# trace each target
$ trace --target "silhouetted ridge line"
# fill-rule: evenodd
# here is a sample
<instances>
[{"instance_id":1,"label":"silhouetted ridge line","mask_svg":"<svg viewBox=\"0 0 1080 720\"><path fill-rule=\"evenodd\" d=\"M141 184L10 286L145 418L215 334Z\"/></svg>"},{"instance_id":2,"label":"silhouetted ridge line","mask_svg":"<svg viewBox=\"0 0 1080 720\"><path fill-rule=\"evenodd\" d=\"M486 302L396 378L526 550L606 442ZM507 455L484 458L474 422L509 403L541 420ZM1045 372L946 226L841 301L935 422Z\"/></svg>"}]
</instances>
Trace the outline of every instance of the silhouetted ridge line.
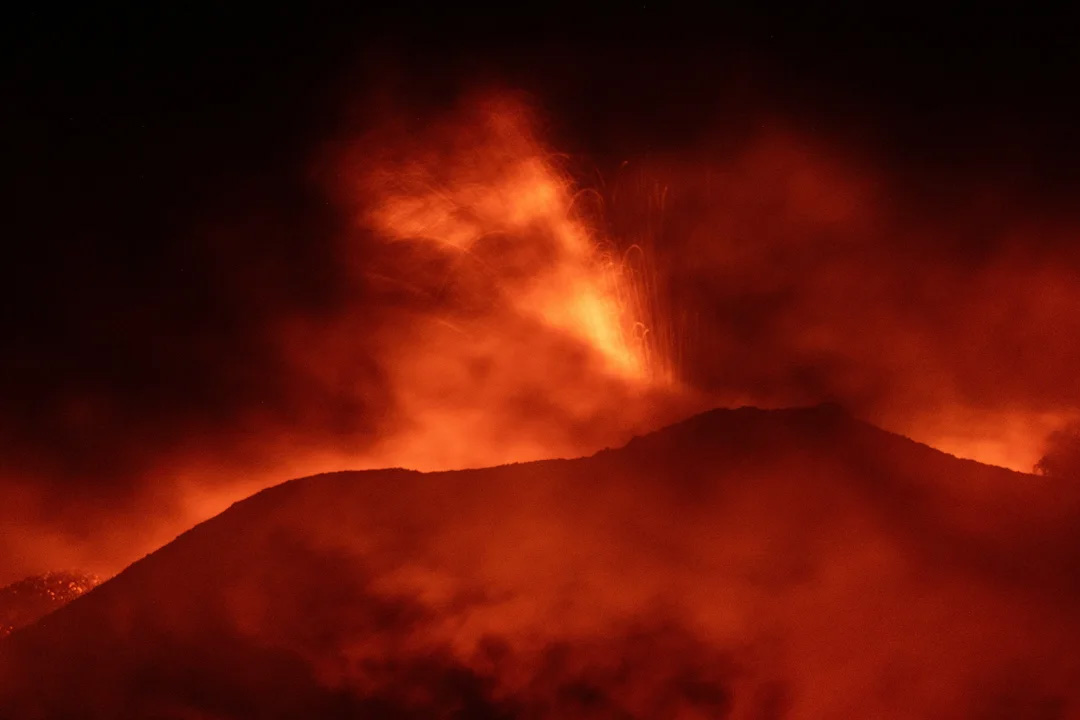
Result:
<instances>
[{"instance_id":1,"label":"silhouetted ridge line","mask_svg":"<svg viewBox=\"0 0 1080 720\"><path fill-rule=\"evenodd\" d=\"M484 718L548 720L591 717L755 717L798 716L1038 717L1039 708L1080 709L1080 610L1080 499L1041 479L957 459L856 419L833 404L806 408L713 410L586 458L433 473L393 470L330 473L289 481L240 501L66 606L0 642L0 718L280 717ZM840 684L844 693L816 692Z\"/></svg>"}]
</instances>

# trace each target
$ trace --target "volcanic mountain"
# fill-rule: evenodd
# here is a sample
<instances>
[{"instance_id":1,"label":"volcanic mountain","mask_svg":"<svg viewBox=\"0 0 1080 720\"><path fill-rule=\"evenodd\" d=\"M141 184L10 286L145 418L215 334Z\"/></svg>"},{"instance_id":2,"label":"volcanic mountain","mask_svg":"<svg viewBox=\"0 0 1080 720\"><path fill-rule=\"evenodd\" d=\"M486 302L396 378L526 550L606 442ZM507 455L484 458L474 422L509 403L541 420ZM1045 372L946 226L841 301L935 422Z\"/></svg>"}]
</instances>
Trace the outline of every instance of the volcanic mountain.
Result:
<instances>
[{"instance_id":1,"label":"volcanic mountain","mask_svg":"<svg viewBox=\"0 0 1080 720\"><path fill-rule=\"evenodd\" d=\"M294 480L258 493L189 531L104 584L0 643L0 718L778 718L782 717L1057 718L1080 714L1080 514L1077 491L1063 482L964 461L858 421L833 406L803 409L712 411L590 457L426 474L401 469L335 473Z\"/></svg>"}]
</instances>

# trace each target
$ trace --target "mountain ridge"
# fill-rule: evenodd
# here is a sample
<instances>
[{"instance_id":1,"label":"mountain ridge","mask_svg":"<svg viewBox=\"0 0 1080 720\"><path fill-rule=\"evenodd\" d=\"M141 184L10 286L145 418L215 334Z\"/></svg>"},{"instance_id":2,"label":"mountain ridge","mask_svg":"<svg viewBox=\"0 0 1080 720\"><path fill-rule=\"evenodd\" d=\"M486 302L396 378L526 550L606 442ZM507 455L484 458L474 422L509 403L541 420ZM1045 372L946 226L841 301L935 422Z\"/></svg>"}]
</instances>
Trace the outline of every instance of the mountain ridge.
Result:
<instances>
[{"instance_id":1,"label":"mountain ridge","mask_svg":"<svg viewBox=\"0 0 1080 720\"><path fill-rule=\"evenodd\" d=\"M1076 504L1046 494L1045 479L963 460L856 419L833 405L806 408L712 410L588 457L429 473L398 469L326 473L287 481L239 501L62 609L0 642L0 717L62 717L80 707L91 717L385 717L526 718L563 717L772 717L878 713L911 717L953 717L958 706L979 718L981 702L1000 705L1079 707L1071 691L1080 667L1061 646L1080 637ZM1055 659L1039 678L1000 668L1033 663L1032 656ZM909 680L907 692L885 692L882 678L898 671ZM854 682L848 697L822 697L815 687ZM1000 689L985 678L1012 672ZM937 689L936 677L947 677L953 691Z\"/></svg>"}]
</instances>

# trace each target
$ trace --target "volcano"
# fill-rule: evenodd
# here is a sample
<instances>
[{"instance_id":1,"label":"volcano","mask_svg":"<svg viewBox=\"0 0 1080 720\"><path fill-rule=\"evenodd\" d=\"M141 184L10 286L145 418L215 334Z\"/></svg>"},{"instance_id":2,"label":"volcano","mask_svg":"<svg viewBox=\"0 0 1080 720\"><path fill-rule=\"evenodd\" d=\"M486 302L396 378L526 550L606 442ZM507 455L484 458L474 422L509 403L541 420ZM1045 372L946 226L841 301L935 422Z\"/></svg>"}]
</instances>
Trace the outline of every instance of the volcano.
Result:
<instances>
[{"instance_id":1,"label":"volcano","mask_svg":"<svg viewBox=\"0 0 1080 720\"><path fill-rule=\"evenodd\" d=\"M860 421L833 406L780 410L715 410L586 458L543 461L464 471L423 473L399 469L325 474L286 482L256 494L192 529L90 592L0 643L0 718L486 718L1073 717L1080 712L1080 527L1077 494L1061 481L964 461Z\"/></svg>"}]
</instances>

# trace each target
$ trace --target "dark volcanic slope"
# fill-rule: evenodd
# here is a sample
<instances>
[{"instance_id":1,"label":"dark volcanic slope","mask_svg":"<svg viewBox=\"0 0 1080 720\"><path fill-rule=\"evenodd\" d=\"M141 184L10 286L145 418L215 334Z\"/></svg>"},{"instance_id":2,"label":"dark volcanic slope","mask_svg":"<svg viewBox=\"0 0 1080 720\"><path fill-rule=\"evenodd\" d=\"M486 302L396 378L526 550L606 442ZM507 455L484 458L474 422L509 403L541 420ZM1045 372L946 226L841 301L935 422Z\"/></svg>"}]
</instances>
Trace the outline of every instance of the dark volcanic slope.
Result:
<instances>
[{"instance_id":1,"label":"dark volcanic slope","mask_svg":"<svg viewBox=\"0 0 1080 720\"><path fill-rule=\"evenodd\" d=\"M257 494L193 529L107 583L0 644L0 717L212 718L290 717L473 718L1074 717L1080 710L1077 503L1073 488L1049 486L1050 480L961 461L824 408L714 411L590 458L429 475L401 470L331 474L292 481Z\"/></svg>"}]
</instances>

